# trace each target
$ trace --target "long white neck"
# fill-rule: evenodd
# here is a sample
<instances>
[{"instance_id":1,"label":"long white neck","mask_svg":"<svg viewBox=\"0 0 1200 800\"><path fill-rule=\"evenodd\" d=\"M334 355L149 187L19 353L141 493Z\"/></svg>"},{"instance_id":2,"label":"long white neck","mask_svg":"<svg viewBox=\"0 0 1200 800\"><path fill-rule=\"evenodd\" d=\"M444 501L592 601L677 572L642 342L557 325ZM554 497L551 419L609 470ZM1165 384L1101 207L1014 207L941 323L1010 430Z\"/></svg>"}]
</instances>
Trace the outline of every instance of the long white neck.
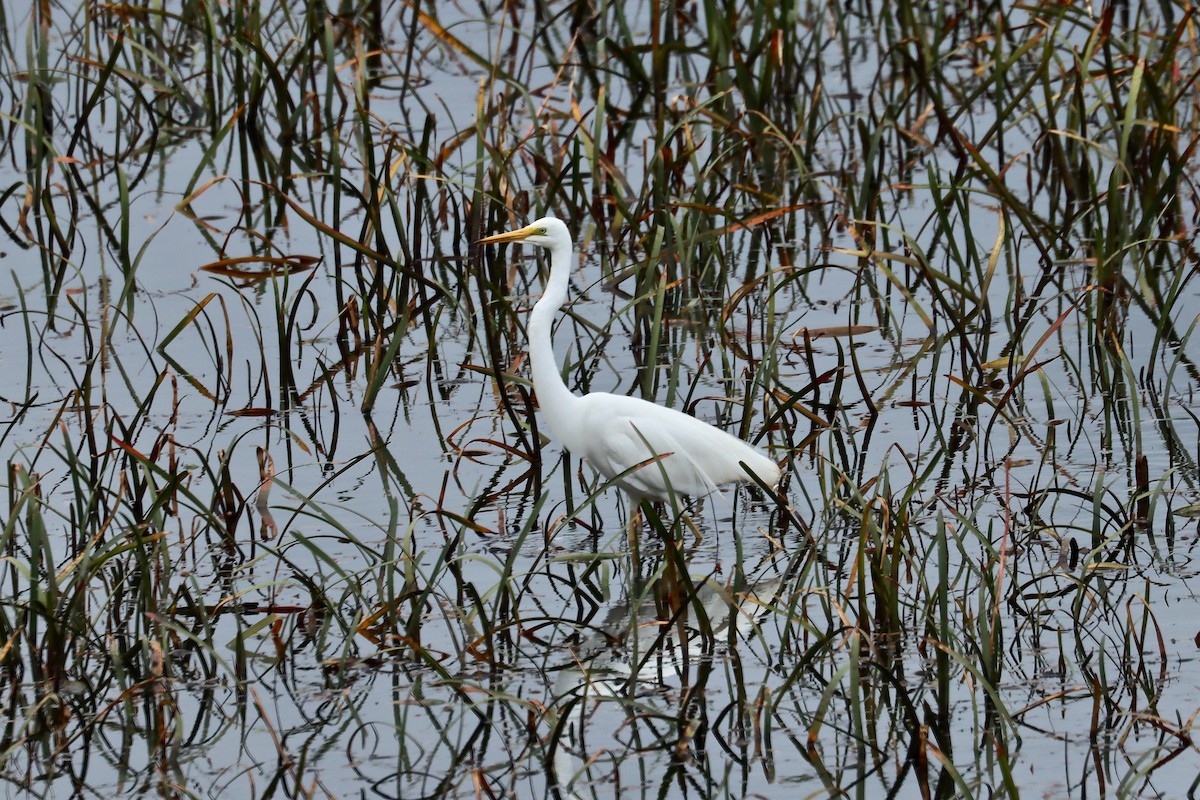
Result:
<instances>
[{"instance_id":1,"label":"long white neck","mask_svg":"<svg viewBox=\"0 0 1200 800\"><path fill-rule=\"evenodd\" d=\"M569 389L564 382L553 350L552 329L555 316L567 298L572 253L571 244L549 247L551 270L541 298L535 305L529 317L527 328L532 376L542 418L547 423L554 438L570 450L573 442L571 436L575 428L571 421L578 416L573 407L581 401Z\"/></svg>"}]
</instances>

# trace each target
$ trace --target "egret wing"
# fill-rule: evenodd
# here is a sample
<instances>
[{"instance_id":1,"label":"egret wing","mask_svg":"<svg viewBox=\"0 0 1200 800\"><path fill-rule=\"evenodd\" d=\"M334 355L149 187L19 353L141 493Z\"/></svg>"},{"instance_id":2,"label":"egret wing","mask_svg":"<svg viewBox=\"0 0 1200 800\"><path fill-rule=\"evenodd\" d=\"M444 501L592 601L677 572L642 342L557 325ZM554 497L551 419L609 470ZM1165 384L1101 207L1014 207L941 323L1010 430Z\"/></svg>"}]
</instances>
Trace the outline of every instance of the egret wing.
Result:
<instances>
[{"instance_id":1,"label":"egret wing","mask_svg":"<svg viewBox=\"0 0 1200 800\"><path fill-rule=\"evenodd\" d=\"M660 499L674 495L703 496L716 488L717 482L705 472L703 460L694 459L695 444L690 448L673 427L658 420L622 416L612 420L594 455L589 456L595 468L607 477L614 478L625 489L639 495Z\"/></svg>"},{"instance_id":2,"label":"egret wing","mask_svg":"<svg viewBox=\"0 0 1200 800\"><path fill-rule=\"evenodd\" d=\"M635 398L598 393L585 396L576 429L583 434L572 448L586 457L597 471L632 493L664 500L673 495L703 496L728 483L748 481L747 467L768 485L773 485L779 478L779 468L765 454L734 436L689 415Z\"/></svg>"}]
</instances>

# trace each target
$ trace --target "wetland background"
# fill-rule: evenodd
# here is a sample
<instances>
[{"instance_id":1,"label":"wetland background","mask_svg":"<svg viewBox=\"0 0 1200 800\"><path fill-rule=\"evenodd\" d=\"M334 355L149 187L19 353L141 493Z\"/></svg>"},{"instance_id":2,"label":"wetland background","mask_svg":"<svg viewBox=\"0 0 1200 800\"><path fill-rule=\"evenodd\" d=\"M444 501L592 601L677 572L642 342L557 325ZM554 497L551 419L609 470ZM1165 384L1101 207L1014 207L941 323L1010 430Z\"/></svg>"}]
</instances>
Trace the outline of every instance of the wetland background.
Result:
<instances>
[{"instance_id":1,"label":"wetland background","mask_svg":"<svg viewBox=\"0 0 1200 800\"><path fill-rule=\"evenodd\" d=\"M0 299L4 488L0 535L0 773L7 796L398 797L1184 797L1200 786L1196 596L1200 429L1197 252L1197 15L1191 3L613 3L171 2L134 4L41 0L0 6ZM570 303L555 334L570 386L645 396L757 441L786 468L781 500L745 490L693 503L686 519L652 518L631 552L623 498L539 432L522 327L541 285L534 253L472 244L551 211L568 221L580 248Z\"/></svg>"}]
</instances>

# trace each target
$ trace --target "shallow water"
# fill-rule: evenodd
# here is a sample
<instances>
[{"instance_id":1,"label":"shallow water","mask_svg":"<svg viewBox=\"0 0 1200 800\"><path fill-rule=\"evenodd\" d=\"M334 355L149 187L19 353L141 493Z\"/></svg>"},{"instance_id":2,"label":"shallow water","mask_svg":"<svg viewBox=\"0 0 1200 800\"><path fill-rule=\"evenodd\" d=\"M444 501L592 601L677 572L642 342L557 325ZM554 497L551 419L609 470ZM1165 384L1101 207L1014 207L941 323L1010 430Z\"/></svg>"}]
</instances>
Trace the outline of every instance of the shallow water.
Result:
<instances>
[{"instance_id":1,"label":"shallow water","mask_svg":"<svg viewBox=\"0 0 1200 800\"><path fill-rule=\"evenodd\" d=\"M1182 796L1199 772L1192 731L1198 425L1195 261L1188 238L1150 225L1121 240L1119 280L1097 267L1104 226L1119 228L1103 195L1068 203L1046 140L1095 137L1084 158L1097 174L1121 169L1122 126L1104 127L1105 80L1078 90L1093 112L1087 133L1066 132L1067 51L1087 47L1099 23L1078 10L1024 9L1007 21L1006 40L1038 50L1041 29L1062 55L1018 65L1052 77L1019 96L985 88L993 22L922 18L924 57L950 53L941 71L913 68L904 20L875 28L866 9L797 8L774 39L705 7L674 11L565 5L536 9L392 9L307 17L266 8L256 28L236 8L52 9L49 20L7 14L3 69L10 136L0 169L5 242L1 363L9 369L3 578L4 774L9 795L85 792L240 795L749 797L795 787L806 794ZM571 304L555 335L572 387L642 395L757 437L786 468L786 510L746 489L693 503L689 517L629 541L623 499L552 442L536 443L522 327L539 290L539 261L470 242L551 209L570 221L581 245ZM216 262L257 269L287 255L319 257L316 267L251 281L200 271ZM926 108L946 101L1003 192ZM715 36L724 24L734 31L761 81L743 80ZM751 58L760 39L790 50L775 69ZM1170 22L1142 9L1130 25L1168 31ZM1179 194L1179 226L1195 217L1195 196ZM1193 140L1195 115L1184 107L1172 124ZM263 484L258 448L274 458L274 478ZM1196 69L1189 50L1173 55L1184 76Z\"/></svg>"}]
</instances>

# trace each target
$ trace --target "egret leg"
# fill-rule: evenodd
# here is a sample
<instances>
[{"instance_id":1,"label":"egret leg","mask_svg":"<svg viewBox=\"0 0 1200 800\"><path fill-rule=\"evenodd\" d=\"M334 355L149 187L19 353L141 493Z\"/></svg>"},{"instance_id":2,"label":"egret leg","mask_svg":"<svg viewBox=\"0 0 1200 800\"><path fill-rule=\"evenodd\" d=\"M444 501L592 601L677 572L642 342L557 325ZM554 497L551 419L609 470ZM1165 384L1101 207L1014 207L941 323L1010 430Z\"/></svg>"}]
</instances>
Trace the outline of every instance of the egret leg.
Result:
<instances>
[{"instance_id":1,"label":"egret leg","mask_svg":"<svg viewBox=\"0 0 1200 800\"><path fill-rule=\"evenodd\" d=\"M637 547L639 539L639 531L641 524L641 506L642 498L638 495L629 493L629 515L627 533L628 541L631 551L636 555Z\"/></svg>"},{"instance_id":2,"label":"egret leg","mask_svg":"<svg viewBox=\"0 0 1200 800\"><path fill-rule=\"evenodd\" d=\"M691 531L694 537L694 546L698 546L703 540L703 535L691 514L684 511L682 514L683 521Z\"/></svg>"}]
</instances>

